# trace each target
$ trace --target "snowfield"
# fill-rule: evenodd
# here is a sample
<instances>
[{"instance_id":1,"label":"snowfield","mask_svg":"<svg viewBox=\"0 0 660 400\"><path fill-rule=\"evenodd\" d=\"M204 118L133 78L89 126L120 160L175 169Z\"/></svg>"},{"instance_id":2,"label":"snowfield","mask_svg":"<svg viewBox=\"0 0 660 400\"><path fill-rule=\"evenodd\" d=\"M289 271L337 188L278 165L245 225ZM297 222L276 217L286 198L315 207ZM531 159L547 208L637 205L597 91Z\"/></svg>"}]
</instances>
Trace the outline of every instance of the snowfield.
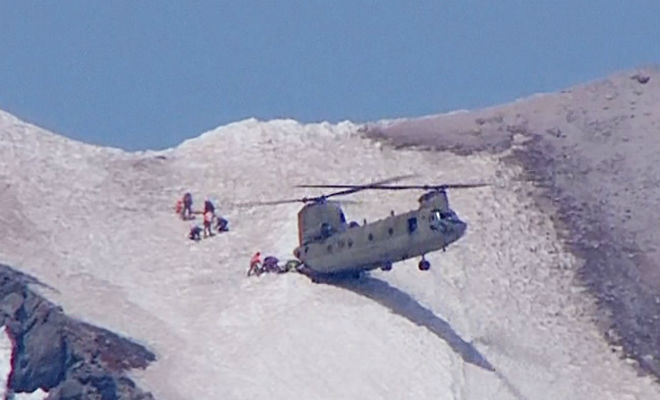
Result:
<instances>
[{"instance_id":1,"label":"snowfield","mask_svg":"<svg viewBox=\"0 0 660 400\"><path fill-rule=\"evenodd\" d=\"M52 134L0 111L0 260L38 278L55 289L33 288L74 316L132 338L156 352L157 360L145 370L132 372L138 384L159 399L515 399L658 399L660 388L650 377L641 377L603 338L590 320L594 305L574 279L578 261L563 249L548 213L537 209L529 194L536 188L518 179L521 171L500 161L505 154L476 153L466 156L408 148L397 150L365 138L354 123L304 125L290 119L263 122L251 119L223 126L166 151L133 153L83 144ZM431 271L418 271L416 259L396 264L391 272L375 271L361 280L319 285L298 274L245 276L250 256L257 250L286 260L297 243L297 204L247 208L240 203L303 197L322 193L292 188L301 183L363 183L405 174L417 174L405 184L490 182L489 187L449 192L451 206L468 225L467 235L443 252L430 253ZM215 199L218 212L230 220L230 232L194 243L186 238L189 226L173 213L174 202L186 191L192 191L197 209L206 197ZM420 191L364 192L347 197L361 202L344 206L348 219L371 221L415 208Z\"/></svg>"}]
</instances>

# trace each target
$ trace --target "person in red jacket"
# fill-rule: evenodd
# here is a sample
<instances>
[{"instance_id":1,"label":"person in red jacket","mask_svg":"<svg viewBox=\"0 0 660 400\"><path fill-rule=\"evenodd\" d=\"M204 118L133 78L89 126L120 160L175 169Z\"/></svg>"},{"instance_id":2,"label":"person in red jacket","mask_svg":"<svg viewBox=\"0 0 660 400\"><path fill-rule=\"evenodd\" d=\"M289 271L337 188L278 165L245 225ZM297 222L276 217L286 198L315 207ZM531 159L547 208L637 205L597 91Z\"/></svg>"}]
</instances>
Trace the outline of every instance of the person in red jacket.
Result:
<instances>
[{"instance_id":1,"label":"person in red jacket","mask_svg":"<svg viewBox=\"0 0 660 400\"><path fill-rule=\"evenodd\" d=\"M261 253L258 251L251 257L250 262L250 267L247 274L249 276L253 274L259 275L261 273L260 268L261 270Z\"/></svg>"},{"instance_id":2,"label":"person in red jacket","mask_svg":"<svg viewBox=\"0 0 660 400\"><path fill-rule=\"evenodd\" d=\"M214 213L209 210L204 212L203 219L203 226L204 226L203 230L203 234L205 238L208 236L214 236L214 235L211 228L214 217Z\"/></svg>"}]
</instances>

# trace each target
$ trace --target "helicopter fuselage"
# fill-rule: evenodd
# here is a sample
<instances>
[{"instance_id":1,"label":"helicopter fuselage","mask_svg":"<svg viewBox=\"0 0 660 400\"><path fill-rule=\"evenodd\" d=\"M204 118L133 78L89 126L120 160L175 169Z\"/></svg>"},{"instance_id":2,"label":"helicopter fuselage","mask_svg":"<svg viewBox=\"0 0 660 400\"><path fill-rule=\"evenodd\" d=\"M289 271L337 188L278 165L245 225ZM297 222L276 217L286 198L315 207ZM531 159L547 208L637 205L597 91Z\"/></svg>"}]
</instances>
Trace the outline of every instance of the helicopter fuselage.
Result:
<instances>
[{"instance_id":1,"label":"helicopter fuselage","mask_svg":"<svg viewBox=\"0 0 660 400\"><path fill-rule=\"evenodd\" d=\"M459 239L465 232L467 225L457 217L455 213L447 207L442 210L438 208L422 207L403 214L391 216L368 224L359 225L353 224L345 224L331 232L327 232L323 237L303 243L294 250L294 255L310 269L318 274L331 274L346 273L370 270L444 248Z\"/></svg>"}]
</instances>

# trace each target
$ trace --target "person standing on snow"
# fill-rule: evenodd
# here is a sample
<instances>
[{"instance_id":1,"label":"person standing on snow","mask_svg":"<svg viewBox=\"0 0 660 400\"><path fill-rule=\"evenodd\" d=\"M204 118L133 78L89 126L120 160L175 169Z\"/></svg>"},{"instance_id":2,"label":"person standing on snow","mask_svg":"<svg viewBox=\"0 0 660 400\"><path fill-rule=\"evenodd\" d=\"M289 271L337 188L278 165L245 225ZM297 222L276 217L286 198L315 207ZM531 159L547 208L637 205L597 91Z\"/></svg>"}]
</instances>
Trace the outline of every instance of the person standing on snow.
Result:
<instances>
[{"instance_id":1,"label":"person standing on snow","mask_svg":"<svg viewBox=\"0 0 660 400\"><path fill-rule=\"evenodd\" d=\"M215 214L215 208L213 203L210 199L206 199L204 205L204 213L208 212L209 211Z\"/></svg>"},{"instance_id":2,"label":"person standing on snow","mask_svg":"<svg viewBox=\"0 0 660 400\"><path fill-rule=\"evenodd\" d=\"M207 197L204 204L204 211L203 215L204 221L204 237L213 236L212 229L212 225L215 218L215 208L212 201Z\"/></svg>"},{"instance_id":3,"label":"person standing on snow","mask_svg":"<svg viewBox=\"0 0 660 400\"><path fill-rule=\"evenodd\" d=\"M258 250L251 258L250 261L250 266L247 273L247 276L250 276L254 274L259 275L260 275L261 271L261 254Z\"/></svg>"},{"instance_id":4,"label":"person standing on snow","mask_svg":"<svg viewBox=\"0 0 660 400\"><path fill-rule=\"evenodd\" d=\"M203 234L205 238L208 236L214 236L211 227L214 217L214 213L209 210L204 212L203 219L204 217L203 226L204 226L203 230Z\"/></svg>"},{"instance_id":5,"label":"person standing on snow","mask_svg":"<svg viewBox=\"0 0 660 400\"><path fill-rule=\"evenodd\" d=\"M186 192L183 197L183 207L181 215L182 219L185 220L191 219L193 218L192 213L193 215L192 208L193 200L190 192Z\"/></svg>"}]
</instances>

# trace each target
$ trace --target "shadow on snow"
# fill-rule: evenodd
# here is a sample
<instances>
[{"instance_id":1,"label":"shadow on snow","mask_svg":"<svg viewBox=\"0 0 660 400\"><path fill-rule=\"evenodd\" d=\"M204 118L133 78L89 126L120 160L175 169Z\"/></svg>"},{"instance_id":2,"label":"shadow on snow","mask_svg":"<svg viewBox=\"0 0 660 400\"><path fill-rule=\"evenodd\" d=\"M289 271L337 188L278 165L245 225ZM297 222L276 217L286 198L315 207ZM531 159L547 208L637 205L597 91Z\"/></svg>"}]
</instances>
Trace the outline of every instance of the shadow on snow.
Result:
<instances>
[{"instance_id":1,"label":"shadow on snow","mask_svg":"<svg viewBox=\"0 0 660 400\"><path fill-rule=\"evenodd\" d=\"M434 314L431 310L423 306L408 294L382 280L366 275L359 279L334 279L322 281L322 283L346 289L375 301L401 316L418 325L426 328L440 338L447 342L454 352L460 355L464 361L490 371L495 371L494 367L484 357L472 344L465 341L456 333L448 322Z\"/></svg>"}]
</instances>

